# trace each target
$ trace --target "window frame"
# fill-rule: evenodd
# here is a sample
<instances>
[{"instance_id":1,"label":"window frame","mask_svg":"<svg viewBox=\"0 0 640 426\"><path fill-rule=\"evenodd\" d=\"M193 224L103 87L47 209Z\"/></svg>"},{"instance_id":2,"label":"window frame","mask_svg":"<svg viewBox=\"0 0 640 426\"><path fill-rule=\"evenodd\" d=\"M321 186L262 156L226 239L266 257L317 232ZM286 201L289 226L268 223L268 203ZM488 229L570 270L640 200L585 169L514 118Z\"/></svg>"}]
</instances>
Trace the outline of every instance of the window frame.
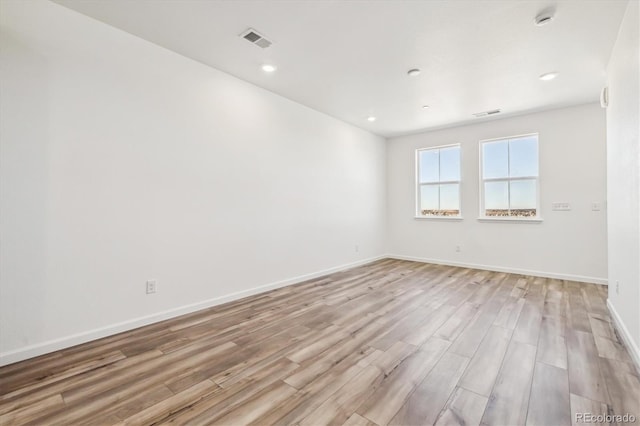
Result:
<instances>
[{"instance_id":1,"label":"window frame","mask_svg":"<svg viewBox=\"0 0 640 426\"><path fill-rule=\"evenodd\" d=\"M415 201L414 218L422 220L462 220L462 177L463 173L462 160L463 160L462 147L461 143L451 143L453 144L440 145L431 147L417 148L415 151L415 177L414 181L415 185ZM458 181L441 181L425 183L420 183L420 152L427 151L439 150L453 147L459 147L460 172ZM438 185L438 191L441 184L458 184L458 191L459 213L455 216L440 216L430 215L432 216L421 215L421 187L424 185ZM438 153L438 161L440 166L440 153ZM440 193L438 193L438 201L440 204Z\"/></svg>"},{"instance_id":2,"label":"window frame","mask_svg":"<svg viewBox=\"0 0 640 426\"><path fill-rule=\"evenodd\" d=\"M478 220L490 222L522 222L539 223L543 221L541 214L540 187L540 139L538 131L531 133L521 134L503 137L480 140L478 145L479 149L479 213ZM529 176L490 178L484 179L484 168L483 147L485 143L504 141L527 137L536 136L538 158L537 159L537 176ZM507 182L509 190L509 210L511 210L510 183L513 181L527 181L530 180L535 180L536 192L536 215L532 217L504 216L487 216L485 206L485 182ZM508 163L508 169L510 172L510 151L508 151L507 159ZM508 149L510 149L510 144L508 143Z\"/></svg>"}]
</instances>

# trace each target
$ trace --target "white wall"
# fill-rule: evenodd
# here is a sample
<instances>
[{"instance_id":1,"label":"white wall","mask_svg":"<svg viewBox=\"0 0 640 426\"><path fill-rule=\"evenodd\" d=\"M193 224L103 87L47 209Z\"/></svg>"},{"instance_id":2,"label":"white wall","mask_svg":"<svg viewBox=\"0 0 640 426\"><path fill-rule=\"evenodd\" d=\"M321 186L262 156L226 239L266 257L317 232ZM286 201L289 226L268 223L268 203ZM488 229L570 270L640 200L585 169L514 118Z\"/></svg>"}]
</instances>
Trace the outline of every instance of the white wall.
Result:
<instances>
[{"instance_id":1,"label":"white wall","mask_svg":"<svg viewBox=\"0 0 640 426\"><path fill-rule=\"evenodd\" d=\"M537 275L604 283L607 276L606 227L606 210L592 211L592 202L604 203L606 182L605 161L605 113L597 104L590 104L451 128L392 139L387 143L388 250L393 256L426 260L441 263L466 265L489 269L521 272ZM479 140L539 132L540 191L542 223L529 223L479 222ZM415 219L415 150L420 148L459 143L462 147L462 221L451 221L439 219ZM572 211L551 211L551 202L570 202ZM455 246L460 246L461 252L455 252Z\"/></svg>"},{"instance_id":2,"label":"white wall","mask_svg":"<svg viewBox=\"0 0 640 426\"><path fill-rule=\"evenodd\" d=\"M7 363L250 293L255 287L293 282L303 276L370 259L384 254L385 200L385 140L48 1L0 1L1 26L0 181L1 200L0 363ZM158 279L158 294L145 296L145 279Z\"/></svg>"},{"instance_id":3,"label":"white wall","mask_svg":"<svg viewBox=\"0 0 640 426\"><path fill-rule=\"evenodd\" d=\"M638 1L630 1L608 66L608 83L610 98L610 103L606 113L607 121L607 148L609 217L608 224L609 292L609 303L636 361L640 365L640 280L640 113L640 67L639 63L640 39L640 9Z\"/></svg>"}]
</instances>

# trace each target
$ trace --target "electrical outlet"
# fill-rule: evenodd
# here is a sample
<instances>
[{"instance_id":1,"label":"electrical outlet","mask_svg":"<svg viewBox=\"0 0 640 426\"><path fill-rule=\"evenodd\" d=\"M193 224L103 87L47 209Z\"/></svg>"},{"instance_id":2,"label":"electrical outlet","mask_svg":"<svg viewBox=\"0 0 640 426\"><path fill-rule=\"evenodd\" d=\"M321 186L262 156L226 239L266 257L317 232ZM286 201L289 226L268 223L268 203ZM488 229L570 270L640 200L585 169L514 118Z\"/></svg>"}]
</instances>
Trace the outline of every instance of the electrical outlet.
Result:
<instances>
[{"instance_id":1,"label":"electrical outlet","mask_svg":"<svg viewBox=\"0 0 640 426\"><path fill-rule=\"evenodd\" d=\"M601 203L595 202L593 202L591 208L592 206L591 210L594 211L600 211L602 208Z\"/></svg>"},{"instance_id":2,"label":"electrical outlet","mask_svg":"<svg viewBox=\"0 0 640 426\"><path fill-rule=\"evenodd\" d=\"M461 252L461 248L458 244L455 248L456 253L457 252Z\"/></svg>"},{"instance_id":3,"label":"electrical outlet","mask_svg":"<svg viewBox=\"0 0 640 426\"><path fill-rule=\"evenodd\" d=\"M157 287L157 281L155 280L148 280L146 283L146 293L149 294L156 293Z\"/></svg>"}]
</instances>

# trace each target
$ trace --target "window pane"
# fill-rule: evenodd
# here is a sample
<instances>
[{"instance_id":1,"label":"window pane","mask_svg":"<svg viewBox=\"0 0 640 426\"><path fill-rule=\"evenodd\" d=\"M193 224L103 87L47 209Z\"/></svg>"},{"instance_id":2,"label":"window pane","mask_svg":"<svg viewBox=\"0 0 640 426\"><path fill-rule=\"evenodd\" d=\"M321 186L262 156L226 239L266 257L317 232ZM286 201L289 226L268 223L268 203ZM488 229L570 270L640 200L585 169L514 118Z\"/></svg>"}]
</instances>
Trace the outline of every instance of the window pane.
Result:
<instances>
[{"instance_id":1,"label":"window pane","mask_svg":"<svg viewBox=\"0 0 640 426\"><path fill-rule=\"evenodd\" d=\"M420 214L425 215L433 214L439 209L438 198L438 185L422 185L420 188Z\"/></svg>"},{"instance_id":2,"label":"window pane","mask_svg":"<svg viewBox=\"0 0 640 426\"><path fill-rule=\"evenodd\" d=\"M538 149L537 136L530 136L511 140L510 141L509 153L510 159L510 177L538 176Z\"/></svg>"},{"instance_id":3,"label":"window pane","mask_svg":"<svg viewBox=\"0 0 640 426\"><path fill-rule=\"evenodd\" d=\"M508 188L509 183L500 181L501 182L485 182L485 216L508 216L509 200Z\"/></svg>"},{"instance_id":4,"label":"window pane","mask_svg":"<svg viewBox=\"0 0 640 426\"><path fill-rule=\"evenodd\" d=\"M444 185L440 185L440 205L441 215L448 216L452 216L459 215L460 211L459 184L446 184Z\"/></svg>"},{"instance_id":5,"label":"window pane","mask_svg":"<svg viewBox=\"0 0 640 426\"><path fill-rule=\"evenodd\" d=\"M483 176L485 179L490 178L499 178L508 177L508 141L499 141L495 142L486 142L482 144L483 154L482 152L483 162Z\"/></svg>"},{"instance_id":6,"label":"window pane","mask_svg":"<svg viewBox=\"0 0 640 426\"><path fill-rule=\"evenodd\" d=\"M510 184L511 210L511 216L523 216L527 217L536 216L536 207L537 203L536 188L536 180L523 180L519 181L511 181Z\"/></svg>"},{"instance_id":7,"label":"window pane","mask_svg":"<svg viewBox=\"0 0 640 426\"><path fill-rule=\"evenodd\" d=\"M419 180L420 183L433 182L439 182L439 150L426 150L419 152L419 169L420 173Z\"/></svg>"},{"instance_id":8,"label":"window pane","mask_svg":"<svg viewBox=\"0 0 640 426\"><path fill-rule=\"evenodd\" d=\"M440 181L460 181L460 147L456 146L456 147L446 148L440 149Z\"/></svg>"}]
</instances>

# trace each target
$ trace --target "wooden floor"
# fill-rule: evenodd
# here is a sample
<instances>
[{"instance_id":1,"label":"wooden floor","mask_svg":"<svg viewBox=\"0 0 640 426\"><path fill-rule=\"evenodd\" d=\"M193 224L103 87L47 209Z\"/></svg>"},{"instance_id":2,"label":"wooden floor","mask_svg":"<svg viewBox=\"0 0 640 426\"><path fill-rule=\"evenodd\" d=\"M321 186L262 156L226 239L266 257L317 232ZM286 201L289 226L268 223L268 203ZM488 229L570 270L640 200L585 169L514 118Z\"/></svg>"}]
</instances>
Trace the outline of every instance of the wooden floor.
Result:
<instances>
[{"instance_id":1,"label":"wooden floor","mask_svg":"<svg viewBox=\"0 0 640 426\"><path fill-rule=\"evenodd\" d=\"M605 303L606 287L588 284L394 260L385 260L206 310L30 360L0 368L0 424L75 425L139 424L308 425L429 425L433 424L550 425L577 424L575 413L610 414L630 413L640 419L640 380L612 325Z\"/></svg>"}]
</instances>

